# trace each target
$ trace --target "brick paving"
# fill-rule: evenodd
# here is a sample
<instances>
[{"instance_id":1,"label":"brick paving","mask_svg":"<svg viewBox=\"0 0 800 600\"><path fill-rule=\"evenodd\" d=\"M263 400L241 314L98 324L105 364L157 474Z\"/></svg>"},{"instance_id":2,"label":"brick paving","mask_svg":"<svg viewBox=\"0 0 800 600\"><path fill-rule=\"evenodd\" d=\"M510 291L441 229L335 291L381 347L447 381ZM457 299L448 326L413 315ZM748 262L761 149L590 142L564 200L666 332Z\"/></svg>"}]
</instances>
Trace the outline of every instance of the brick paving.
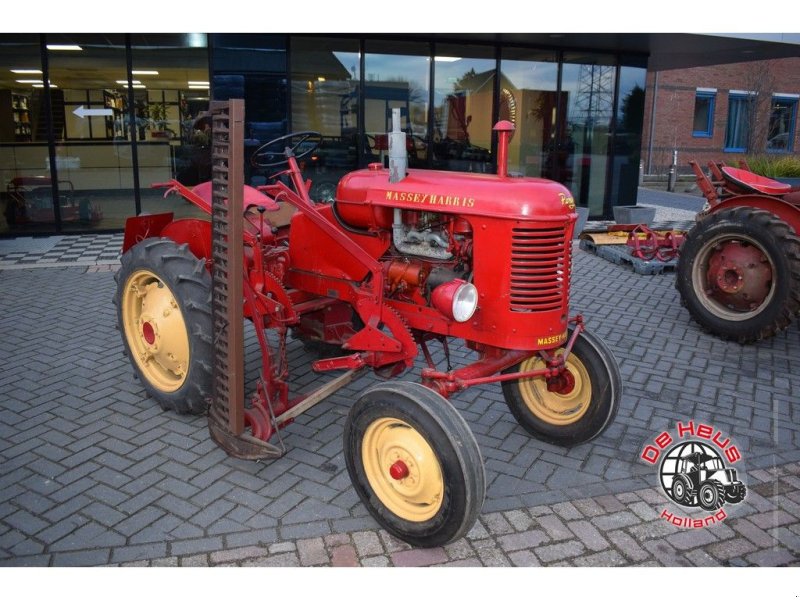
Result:
<instances>
[{"instance_id":1,"label":"brick paving","mask_svg":"<svg viewBox=\"0 0 800 600\"><path fill-rule=\"evenodd\" d=\"M480 519L466 537L443 548L413 549L380 530L352 491L340 449L344 419L353 397L376 380L368 375L301 416L283 432L289 453L275 462L252 463L229 458L209 439L204 418L167 414L145 396L122 352L112 304L114 262L97 258L91 263L0 266L0 365L0 566L148 565L153 566L440 566L797 565L800 560L800 343L797 327L753 347L721 342L701 332L679 305L672 274L643 276L576 249L572 310L584 312L590 328L606 340L620 362L625 388L618 418L605 434L590 444L567 450L530 439L510 416L496 385L467 390L453 400L477 437L487 469L487 496ZM661 430L690 419L710 422L732 437L745 458L735 466L749 487L746 501L730 509L726 521L701 530L680 530L661 519L662 510L677 512L659 489L655 471L636 458L643 445ZM289 344L294 390L301 391L319 383L299 342ZM256 378L259 352L251 335L247 348L247 375ZM465 349L456 346L452 352L455 365L469 360Z\"/></svg>"}]
</instances>

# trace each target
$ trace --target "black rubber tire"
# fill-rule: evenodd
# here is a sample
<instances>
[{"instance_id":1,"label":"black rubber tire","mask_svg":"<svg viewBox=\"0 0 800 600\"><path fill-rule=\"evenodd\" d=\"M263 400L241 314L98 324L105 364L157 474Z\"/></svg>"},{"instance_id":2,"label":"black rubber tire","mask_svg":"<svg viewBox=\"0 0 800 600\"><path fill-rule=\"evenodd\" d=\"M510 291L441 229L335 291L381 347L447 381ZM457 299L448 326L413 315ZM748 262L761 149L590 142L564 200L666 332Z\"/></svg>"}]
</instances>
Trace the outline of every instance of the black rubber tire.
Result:
<instances>
[{"instance_id":1,"label":"black rubber tire","mask_svg":"<svg viewBox=\"0 0 800 600\"><path fill-rule=\"evenodd\" d=\"M746 495L746 487L742 486L742 487L738 493L731 494L726 489L725 496L725 501L732 504L737 504L743 501Z\"/></svg>"},{"instance_id":2,"label":"black rubber tire","mask_svg":"<svg viewBox=\"0 0 800 600\"><path fill-rule=\"evenodd\" d=\"M207 401L211 394L213 358L211 300L212 282L204 261L195 257L186 244L178 245L168 238L148 238L129 249L121 258L121 268L116 274L117 289L114 300L117 310L118 327L121 334L125 350L140 381L149 395L155 399L165 410L173 410L180 414L203 414L207 408ZM189 349L189 360L185 379L178 389L168 392L158 388L140 368L132 354L130 344L123 325L122 294L130 277L142 269L150 270L168 287L178 305L188 331Z\"/></svg>"},{"instance_id":3,"label":"black rubber tire","mask_svg":"<svg viewBox=\"0 0 800 600\"><path fill-rule=\"evenodd\" d=\"M713 480L708 480L701 484L698 490L698 499L700 507L707 511L713 511L722 507L725 503L725 492L724 487L720 482Z\"/></svg>"},{"instance_id":4,"label":"black rubber tire","mask_svg":"<svg viewBox=\"0 0 800 600\"><path fill-rule=\"evenodd\" d=\"M613 421L620 404L622 392L622 380L617 362L611 351L600 338L585 330L577 339L572 350L576 358L582 362L588 373L591 386L590 404L584 415L576 422L565 425L549 423L535 415L527 405L520 390L521 380L503 381L502 386L504 398L512 414L519 424L533 437L560 446L569 447L587 442L601 434ZM525 361L503 371L503 373L518 373ZM568 332L572 335L572 327Z\"/></svg>"},{"instance_id":5,"label":"black rubber tire","mask_svg":"<svg viewBox=\"0 0 800 600\"><path fill-rule=\"evenodd\" d=\"M748 344L770 337L789 326L800 311L800 240L790 226L770 212L748 207L738 207L714 213L702 219L690 230L680 250L676 274L676 287L681 297L681 301L695 321L706 331L725 340ZM773 281L774 291L772 297L765 300L765 304L750 318L728 318L723 314L716 314L703 303L699 294L704 294L703 290L695 289L693 273L704 266L696 263L699 256L720 240L734 239L739 235L749 237L760 245L774 265Z\"/></svg>"},{"instance_id":6,"label":"black rubber tire","mask_svg":"<svg viewBox=\"0 0 800 600\"><path fill-rule=\"evenodd\" d=\"M680 475L676 475L671 486L671 491L672 499L679 504L686 506L692 505L692 496L690 492L690 486L687 479Z\"/></svg>"},{"instance_id":7,"label":"black rubber tire","mask_svg":"<svg viewBox=\"0 0 800 600\"><path fill-rule=\"evenodd\" d=\"M485 474L483 462L477 442L465 421L453 406L437 393L419 384L410 382L387 381L375 385L362 394L349 412L344 431L344 452L347 468L354 487L370 513L390 534L412 545L420 547L442 546L463 536L472 528L482 507L485 494ZM393 512L380 498L370 483L366 473L362 453L364 437L369 426L385 418L400 420L421 436L433 451L441 469L443 485L442 501L437 513L423 521L407 519Z\"/></svg>"}]
</instances>

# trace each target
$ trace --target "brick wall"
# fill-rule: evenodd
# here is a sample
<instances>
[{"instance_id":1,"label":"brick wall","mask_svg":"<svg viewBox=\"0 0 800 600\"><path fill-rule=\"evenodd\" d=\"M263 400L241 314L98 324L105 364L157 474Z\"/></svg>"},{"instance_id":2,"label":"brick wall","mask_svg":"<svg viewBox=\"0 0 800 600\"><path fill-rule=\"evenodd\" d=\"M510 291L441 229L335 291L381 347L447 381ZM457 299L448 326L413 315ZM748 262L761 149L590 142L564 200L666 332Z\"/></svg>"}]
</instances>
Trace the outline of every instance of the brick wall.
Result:
<instances>
[{"instance_id":1,"label":"brick wall","mask_svg":"<svg viewBox=\"0 0 800 600\"><path fill-rule=\"evenodd\" d=\"M734 165L744 154L724 151L730 90L759 91L756 131L763 147L770 114L770 100L773 93L800 94L800 57L739 63L648 73L642 144L642 157L646 174L661 174L666 172L672 159L672 150L678 150L678 164L680 172L689 172L688 161L693 159L703 164L712 161L723 161ZM696 88L716 88L716 93L712 137L693 137L693 124ZM800 150L800 128L795 123L793 152ZM655 97L655 123L652 119L654 90L658 90Z\"/></svg>"}]
</instances>

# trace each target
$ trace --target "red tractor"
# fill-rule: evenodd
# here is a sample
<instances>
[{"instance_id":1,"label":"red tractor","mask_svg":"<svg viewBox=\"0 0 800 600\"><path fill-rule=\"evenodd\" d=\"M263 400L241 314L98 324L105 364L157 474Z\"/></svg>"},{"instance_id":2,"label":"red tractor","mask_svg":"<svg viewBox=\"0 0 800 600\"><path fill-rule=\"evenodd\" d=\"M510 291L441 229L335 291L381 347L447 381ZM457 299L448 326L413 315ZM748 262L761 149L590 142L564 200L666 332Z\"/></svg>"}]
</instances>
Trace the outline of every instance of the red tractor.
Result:
<instances>
[{"instance_id":1,"label":"red tractor","mask_svg":"<svg viewBox=\"0 0 800 600\"><path fill-rule=\"evenodd\" d=\"M586 331L582 317L568 314L574 203L568 189L553 181L509 176L506 169L507 144L514 125L499 122L498 175L412 170L378 164L347 174L338 185L335 202L314 205L297 162L320 142L319 134L308 132L281 137L259 148L252 161L261 168L284 166L271 184L255 189L244 186L242 208L217 189L220 176L191 190L173 181L168 186L213 215L211 220L173 220L171 215L143 215L128 220L115 300L123 341L143 386L164 408L195 415L208 411L211 436L232 454L248 457L276 457L283 453L280 430L298 414L368 369L389 380L365 390L349 410L344 433L345 462L354 487L376 521L397 537L417 546L442 545L467 533L478 517L486 490L481 452L467 424L446 398L473 385L500 383L508 406L520 425L535 437L564 447L586 442L606 430L618 408L622 387L618 365L603 341ZM223 407L213 400L228 373L215 367L227 349L220 339L238 318L218 327L216 302L223 293L238 292L243 301L228 303L252 322L263 355L258 388L244 407ZM346 373L306 397L293 398L289 395L286 333L326 353L312 364L317 373L343 369ZM217 292L217 270L225 266L224 245L236 243L227 227L237 219L242 223L241 263L233 259L226 268L241 267L241 276L225 273ZM460 338L476 357L468 366L451 369L447 341ZM420 352L426 363L418 383L394 379L413 365ZM438 366L428 346L442 343L448 365ZM229 426L239 409L241 428ZM216 213L230 209L229 224ZM274 434L281 448L269 443Z\"/></svg>"},{"instance_id":2,"label":"red tractor","mask_svg":"<svg viewBox=\"0 0 800 600\"><path fill-rule=\"evenodd\" d=\"M800 312L800 239L797 234L800 229L800 189L753 173L744 161L737 168L709 162L710 178L695 161L690 161L699 186L706 198L707 206L699 215L681 248L676 276L676 287L684 304L693 318L706 330L724 339L746 344L770 337L789 326Z\"/></svg>"}]
</instances>

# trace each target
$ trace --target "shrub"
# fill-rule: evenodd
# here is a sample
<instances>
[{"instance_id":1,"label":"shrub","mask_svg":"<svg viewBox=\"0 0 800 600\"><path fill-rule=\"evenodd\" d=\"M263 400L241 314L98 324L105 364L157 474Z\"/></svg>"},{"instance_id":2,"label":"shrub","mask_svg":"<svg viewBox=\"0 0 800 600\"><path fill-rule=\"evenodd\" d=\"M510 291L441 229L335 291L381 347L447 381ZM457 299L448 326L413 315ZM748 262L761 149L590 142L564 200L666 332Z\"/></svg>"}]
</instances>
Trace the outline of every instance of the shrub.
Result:
<instances>
[{"instance_id":1,"label":"shrub","mask_svg":"<svg viewBox=\"0 0 800 600\"><path fill-rule=\"evenodd\" d=\"M771 178L795 178L800 177L800 157L793 155L785 155L781 156L765 154L748 156L747 161L749 166L753 172Z\"/></svg>"}]
</instances>

